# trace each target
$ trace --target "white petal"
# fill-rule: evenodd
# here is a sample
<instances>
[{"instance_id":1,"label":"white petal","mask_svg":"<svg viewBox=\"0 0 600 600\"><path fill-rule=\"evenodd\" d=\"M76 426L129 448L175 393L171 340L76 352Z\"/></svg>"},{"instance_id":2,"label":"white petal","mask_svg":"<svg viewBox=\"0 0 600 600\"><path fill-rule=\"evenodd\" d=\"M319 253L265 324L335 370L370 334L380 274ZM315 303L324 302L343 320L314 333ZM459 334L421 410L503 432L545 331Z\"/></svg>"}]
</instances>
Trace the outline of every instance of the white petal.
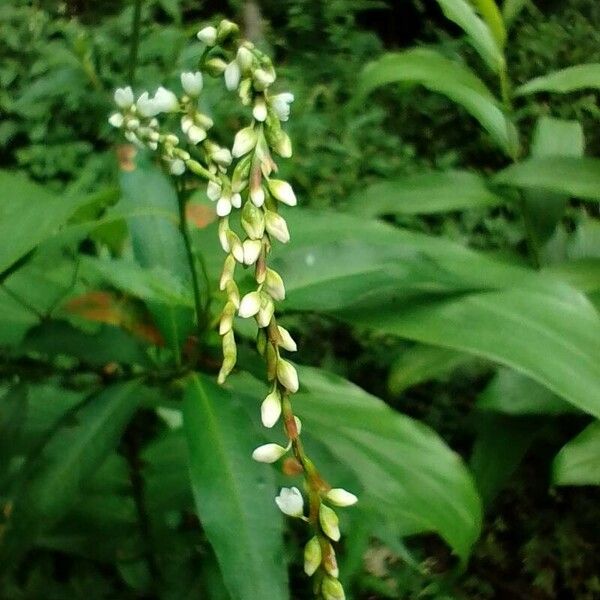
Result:
<instances>
[{"instance_id":1,"label":"white petal","mask_svg":"<svg viewBox=\"0 0 600 600\"><path fill-rule=\"evenodd\" d=\"M272 428L276 424L280 417L282 411L280 393L276 390L267 395L261 405L261 419L264 426L268 428Z\"/></svg>"},{"instance_id":2,"label":"white petal","mask_svg":"<svg viewBox=\"0 0 600 600\"><path fill-rule=\"evenodd\" d=\"M224 217L230 214L232 209L230 199L227 197L222 196L218 201L216 207L217 216Z\"/></svg>"},{"instance_id":3,"label":"white petal","mask_svg":"<svg viewBox=\"0 0 600 600\"><path fill-rule=\"evenodd\" d=\"M196 125L191 125L187 131L187 135L190 142L195 145L206 139L207 135L206 131Z\"/></svg>"},{"instance_id":4,"label":"white petal","mask_svg":"<svg viewBox=\"0 0 600 600\"><path fill-rule=\"evenodd\" d=\"M215 201L219 199L221 195L221 186L217 183L211 180L207 185L207 195L210 200Z\"/></svg>"},{"instance_id":5,"label":"white petal","mask_svg":"<svg viewBox=\"0 0 600 600\"><path fill-rule=\"evenodd\" d=\"M333 488L326 495L329 501L335 505L342 507L345 507L353 505L358 501L358 497L353 494L342 488Z\"/></svg>"},{"instance_id":6,"label":"white petal","mask_svg":"<svg viewBox=\"0 0 600 600\"><path fill-rule=\"evenodd\" d=\"M130 108L134 102L134 97L133 92L130 86L123 88L116 88L114 95L114 100L119 108L126 109Z\"/></svg>"},{"instance_id":7,"label":"white petal","mask_svg":"<svg viewBox=\"0 0 600 600\"><path fill-rule=\"evenodd\" d=\"M215 27L211 26L207 26L200 30L197 34L197 38L208 45L211 46L215 44L217 36L217 31Z\"/></svg>"},{"instance_id":8,"label":"white petal","mask_svg":"<svg viewBox=\"0 0 600 600\"><path fill-rule=\"evenodd\" d=\"M230 91L237 89L240 81L241 76L241 72L238 63L234 60L229 63L225 69L224 76L226 88Z\"/></svg>"},{"instance_id":9,"label":"white petal","mask_svg":"<svg viewBox=\"0 0 600 600\"><path fill-rule=\"evenodd\" d=\"M295 487L290 488L282 488L279 495L275 499L276 504L283 513L289 516L296 517L300 517L303 513L304 502L301 492Z\"/></svg>"},{"instance_id":10,"label":"white petal","mask_svg":"<svg viewBox=\"0 0 600 600\"><path fill-rule=\"evenodd\" d=\"M258 462L269 463L273 463L280 459L288 450L280 445L272 443L269 443L256 448L252 454L252 458Z\"/></svg>"},{"instance_id":11,"label":"white petal","mask_svg":"<svg viewBox=\"0 0 600 600\"><path fill-rule=\"evenodd\" d=\"M172 175L178 176L182 175L185 171L185 164L183 160L179 159L176 159L171 162L170 167L170 171Z\"/></svg>"},{"instance_id":12,"label":"white petal","mask_svg":"<svg viewBox=\"0 0 600 600\"><path fill-rule=\"evenodd\" d=\"M114 113L109 117L108 121L112 126L116 128L120 128L123 124L124 120L124 118L122 114L117 112L118 113Z\"/></svg>"},{"instance_id":13,"label":"white petal","mask_svg":"<svg viewBox=\"0 0 600 600\"><path fill-rule=\"evenodd\" d=\"M259 292L255 291L247 294L241 300L239 309L238 313L240 317L244 318L248 318L253 316L257 314L260 308L260 296Z\"/></svg>"},{"instance_id":14,"label":"white petal","mask_svg":"<svg viewBox=\"0 0 600 600\"><path fill-rule=\"evenodd\" d=\"M197 97L200 93L203 87L203 80L202 73L198 71L194 72L185 72L181 74L181 81L184 91L188 94L193 97Z\"/></svg>"}]
</instances>

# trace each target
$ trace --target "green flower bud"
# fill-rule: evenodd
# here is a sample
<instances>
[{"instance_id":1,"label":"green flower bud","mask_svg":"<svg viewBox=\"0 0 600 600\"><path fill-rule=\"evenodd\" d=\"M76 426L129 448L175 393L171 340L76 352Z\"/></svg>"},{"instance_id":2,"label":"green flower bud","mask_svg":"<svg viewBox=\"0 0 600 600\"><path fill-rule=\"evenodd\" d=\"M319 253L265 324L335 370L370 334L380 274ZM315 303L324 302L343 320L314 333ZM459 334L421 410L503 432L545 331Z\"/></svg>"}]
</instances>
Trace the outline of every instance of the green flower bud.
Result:
<instances>
[{"instance_id":1,"label":"green flower bud","mask_svg":"<svg viewBox=\"0 0 600 600\"><path fill-rule=\"evenodd\" d=\"M324 600L345 600L345 594L342 586L340 582L335 577L326 576L323 581L321 588L321 593Z\"/></svg>"},{"instance_id":2,"label":"green flower bud","mask_svg":"<svg viewBox=\"0 0 600 600\"><path fill-rule=\"evenodd\" d=\"M304 571L309 577L313 575L320 566L322 557L321 554L321 547L318 538L315 536L309 540L304 549Z\"/></svg>"},{"instance_id":3,"label":"green flower bud","mask_svg":"<svg viewBox=\"0 0 600 600\"><path fill-rule=\"evenodd\" d=\"M214 57L207 60L204 65L206 70L210 75L215 77L220 76L224 72L227 67L227 63L222 59L217 57Z\"/></svg>"},{"instance_id":4,"label":"green flower bud","mask_svg":"<svg viewBox=\"0 0 600 600\"><path fill-rule=\"evenodd\" d=\"M281 277L277 272L273 270L268 268L266 272L266 275L264 283L266 290L271 296L274 300L279 301L283 300L285 297L285 289L283 281Z\"/></svg>"},{"instance_id":5,"label":"green flower bud","mask_svg":"<svg viewBox=\"0 0 600 600\"><path fill-rule=\"evenodd\" d=\"M337 514L329 507L321 503L319 511L319 520L323 531L328 537L334 541L339 541L340 538L339 521Z\"/></svg>"},{"instance_id":6,"label":"green flower bud","mask_svg":"<svg viewBox=\"0 0 600 600\"><path fill-rule=\"evenodd\" d=\"M299 385L297 372L294 366L289 362L284 359L279 359L277 362L277 376L281 384L291 392L294 393L298 391Z\"/></svg>"},{"instance_id":7,"label":"green flower bud","mask_svg":"<svg viewBox=\"0 0 600 600\"><path fill-rule=\"evenodd\" d=\"M251 202L246 202L242 210L241 221L242 226L250 238L257 240L263 237L265 229L265 219L263 211L258 208Z\"/></svg>"}]
</instances>

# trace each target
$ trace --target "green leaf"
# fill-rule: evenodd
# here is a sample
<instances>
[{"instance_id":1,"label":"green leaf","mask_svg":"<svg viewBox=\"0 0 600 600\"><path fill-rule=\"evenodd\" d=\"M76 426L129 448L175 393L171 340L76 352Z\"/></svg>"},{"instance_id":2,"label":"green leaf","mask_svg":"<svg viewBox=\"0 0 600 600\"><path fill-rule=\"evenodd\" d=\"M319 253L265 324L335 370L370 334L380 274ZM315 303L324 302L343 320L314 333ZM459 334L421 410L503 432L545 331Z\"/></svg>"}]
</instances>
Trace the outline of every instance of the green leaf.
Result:
<instances>
[{"instance_id":1,"label":"green leaf","mask_svg":"<svg viewBox=\"0 0 600 600\"><path fill-rule=\"evenodd\" d=\"M372 328L387 334L394 334L421 342L464 351L504 364L534 379L577 407L600 418L600 317L582 294L557 284L555 293L531 288L517 288L494 291L469 293L453 298L417 303L400 311L392 303L367 310L344 311L341 316L357 326Z\"/></svg>"},{"instance_id":2,"label":"green leaf","mask_svg":"<svg viewBox=\"0 0 600 600\"><path fill-rule=\"evenodd\" d=\"M595 89L600 89L600 63L590 63L577 65L553 72L547 75L535 78L529 81L515 90L515 95L525 95L542 92L568 93L590 88Z\"/></svg>"},{"instance_id":3,"label":"green leaf","mask_svg":"<svg viewBox=\"0 0 600 600\"><path fill-rule=\"evenodd\" d=\"M479 498L469 474L457 455L447 447L437 434L422 424L394 411L383 402L343 379L320 370L303 367L299 371L302 386L295 398L295 407L304 424L305 430L327 447L332 454L353 471L363 486L363 490L357 490L361 505L366 505L384 521L395 519L421 532L437 532L454 550L462 560L466 560L472 546L479 534L481 523L481 507Z\"/></svg>"},{"instance_id":4,"label":"green leaf","mask_svg":"<svg viewBox=\"0 0 600 600\"><path fill-rule=\"evenodd\" d=\"M494 37L487 23L479 17L472 6L465 0L437 0L445 16L464 30L470 43L491 70L496 73L505 67L505 60L498 41ZM480 0L476 3L485 9L489 9L489 0L485 3ZM490 17L492 16L492 12L486 12Z\"/></svg>"},{"instance_id":5,"label":"green leaf","mask_svg":"<svg viewBox=\"0 0 600 600\"><path fill-rule=\"evenodd\" d=\"M495 0L471 0L471 3L474 4L488 26L500 48L504 48L507 36L504 20L501 12Z\"/></svg>"},{"instance_id":6,"label":"green leaf","mask_svg":"<svg viewBox=\"0 0 600 600\"><path fill-rule=\"evenodd\" d=\"M574 408L544 386L522 374L506 368L501 368L479 396L476 405L478 409L497 412L512 415L545 414L560 414L574 412Z\"/></svg>"},{"instance_id":7,"label":"green leaf","mask_svg":"<svg viewBox=\"0 0 600 600\"><path fill-rule=\"evenodd\" d=\"M600 485L600 422L596 421L587 427L578 435L566 444L555 457L553 464L553 483L560 485Z\"/></svg>"},{"instance_id":8,"label":"green leaf","mask_svg":"<svg viewBox=\"0 0 600 600\"><path fill-rule=\"evenodd\" d=\"M582 157L584 153L584 137L583 130L579 122L556 119L548 117L541 117L538 121L533 138L531 154L535 158L541 158L557 156ZM543 191L529 190L524 194L523 201L524 216L538 248L553 234L557 224L562 217L568 201L568 196Z\"/></svg>"},{"instance_id":9,"label":"green leaf","mask_svg":"<svg viewBox=\"0 0 600 600\"><path fill-rule=\"evenodd\" d=\"M532 158L512 165L498 173L493 179L494 183L513 186L528 189L542 190L564 194L585 200L600 201L600 159L595 158L559 157L551 156L540 158Z\"/></svg>"},{"instance_id":10,"label":"green leaf","mask_svg":"<svg viewBox=\"0 0 600 600\"><path fill-rule=\"evenodd\" d=\"M376 183L353 195L349 202L352 212L368 216L377 216L391 214L411 215L416 214L431 214L475 208L488 208L503 204L507 200L491 191L481 176L472 171L429 171Z\"/></svg>"},{"instance_id":11,"label":"green leaf","mask_svg":"<svg viewBox=\"0 0 600 600\"><path fill-rule=\"evenodd\" d=\"M502 8L502 15L505 23L508 28L516 20L523 9L530 5L531 0L504 0Z\"/></svg>"},{"instance_id":12,"label":"green leaf","mask_svg":"<svg viewBox=\"0 0 600 600\"><path fill-rule=\"evenodd\" d=\"M4 530L0 547L0 565L12 564L43 532L51 528L74 506L86 482L92 477L108 454L115 448L127 424L137 408L136 395L140 385L137 381L110 386L88 402L76 414L76 422L64 426L49 440L36 460L36 467L32 475L26 480L13 499L13 510Z\"/></svg>"},{"instance_id":13,"label":"green leaf","mask_svg":"<svg viewBox=\"0 0 600 600\"><path fill-rule=\"evenodd\" d=\"M184 426L188 443L190 474L197 511L207 536L214 549L227 587L234 600L255 600L259 598L283 600L288 598L286 569L282 537L282 518L273 500L276 494L273 472L267 467L251 460L251 452L257 444L248 415L240 400L200 375L191 375L187 382L184 403Z\"/></svg>"},{"instance_id":14,"label":"green leaf","mask_svg":"<svg viewBox=\"0 0 600 600\"><path fill-rule=\"evenodd\" d=\"M0 273L4 272L44 240L55 234L59 227L65 224L74 212L87 202L87 198L54 195L45 188L30 181L23 174L4 171L0 171L0 241Z\"/></svg>"},{"instance_id":15,"label":"green leaf","mask_svg":"<svg viewBox=\"0 0 600 600\"><path fill-rule=\"evenodd\" d=\"M467 67L451 60L432 50L419 48L396 53L388 53L377 60L368 64L359 76L357 96L363 99L376 88L389 83L403 83L421 85L430 90L444 95L460 105L476 119L506 153L511 156L516 153L517 139L515 128L500 107L497 101L482 81Z\"/></svg>"},{"instance_id":16,"label":"green leaf","mask_svg":"<svg viewBox=\"0 0 600 600\"><path fill-rule=\"evenodd\" d=\"M162 267L157 266L144 268L134 262L122 259L107 260L98 258L82 256L80 276L84 277L89 274L98 277L103 281L132 296L151 303L172 306L182 306L193 307L194 303L191 289L183 284L172 272Z\"/></svg>"},{"instance_id":17,"label":"green leaf","mask_svg":"<svg viewBox=\"0 0 600 600\"><path fill-rule=\"evenodd\" d=\"M127 221L131 234L135 258L143 268L168 270L180 282L180 286L190 285L191 275L186 258L184 242L177 226L179 219L177 196L169 180L159 169L152 165L142 152L136 156L136 164L133 170L121 172L120 180L123 197L116 209L125 211L143 208L147 210L165 212L169 217L153 217L142 214L138 217L129 217ZM150 303L149 307L159 328L179 361L181 349L187 335L193 327L193 311L186 308Z\"/></svg>"},{"instance_id":18,"label":"green leaf","mask_svg":"<svg viewBox=\"0 0 600 600\"><path fill-rule=\"evenodd\" d=\"M418 344L413 347L402 352L400 356L391 364L388 379L388 387L391 394L400 395L404 390L413 386L446 374L463 364L471 359L470 355L452 349Z\"/></svg>"}]
</instances>

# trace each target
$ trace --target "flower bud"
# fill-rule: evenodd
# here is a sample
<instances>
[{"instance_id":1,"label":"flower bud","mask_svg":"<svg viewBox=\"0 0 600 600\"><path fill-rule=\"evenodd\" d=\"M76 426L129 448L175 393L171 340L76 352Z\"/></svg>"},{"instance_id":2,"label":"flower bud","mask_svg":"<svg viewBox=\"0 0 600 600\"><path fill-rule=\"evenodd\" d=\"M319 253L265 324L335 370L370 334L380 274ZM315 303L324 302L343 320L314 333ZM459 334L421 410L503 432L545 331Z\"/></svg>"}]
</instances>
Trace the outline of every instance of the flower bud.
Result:
<instances>
[{"instance_id":1,"label":"flower bud","mask_svg":"<svg viewBox=\"0 0 600 600\"><path fill-rule=\"evenodd\" d=\"M323 581L321 588L321 593L324 600L345 600L345 594L342 586L340 582L335 578L330 576L326 576Z\"/></svg>"},{"instance_id":2,"label":"flower bud","mask_svg":"<svg viewBox=\"0 0 600 600\"><path fill-rule=\"evenodd\" d=\"M224 262L223 269L220 280L219 284L219 288L222 292L226 287L228 282L232 281L235 268L236 262L234 258L231 254L228 254Z\"/></svg>"},{"instance_id":3,"label":"flower bud","mask_svg":"<svg viewBox=\"0 0 600 600\"><path fill-rule=\"evenodd\" d=\"M294 420L296 428L296 432L298 436L299 435L301 434L302 427L302 423L298 416L294 416Z\"/></svg>"},{"instance_id":4,"label":"flower bud","mask_svg":"<svg viewBox=\"0 0 600 600\"><path fill-rule=\"evenodd\" d=\"M273 143L273 150L283 158L290 158L292 155L292 146L291 141L289 137L285 132L281 131L276 137Z\"/></svg>"},{"instance_id":5,"label":"flower bud","mask_svg":"<svg viewBox=\"0 0 600 600\"><path fill-rule=\"evenodd\" d=\"M253 126L249 126L242 129L236 134L232 151L233 157L240 158L252 150L256 144L257 140L257 133Z\"/></svg>"},{"instance_id":6,"label":"flower bud","mask_svg":"<svg viewBox=\"0 0 600 600\"><path fill-rule=\"evenodd\" d=\"M301 492L295 487L290 488L282 488L279 495L275 499L275 501L280 510L285 514L292 517L299 517L303 516L303 510L304 502Z\"/></svg>"},{"instance_id":7,"label":"flower bud","mask_svg":"<svg viewBox=\"0 0 600 600\"><path fill-rule=\"evenodd\" d=\"M277 377L283 386L293 393L298 392L299 384L297 372L294 366L290 362L280 358L277 362Z\"/></svg>"},{"instance_id":8,"label":"flower bud","mask_svg":"<svg viewBox=\"0 0 600 600\"><path fill-rule=\"evenodd\" d=\"M253 74L254 86L257 91L263 91L272 84L275 80L275 75L272 70L268 71L264 69L260 68L255 70Z\"/></svg>"},{"instance_id":9,"label":"flower bud","mask_svg":"<svg viewBox=\"0 0 600 600\"><path fill-rule=\"evenodd\" d=\"M207 185L207 195L210 200L215 201L221 196L221 185L214 181L210 180Z\"/></svg>"},{"instance_id":10,"label":"flower bud","mask_svg":"<svg viewBox=\"0 0 600 600\"><path fill-rule=\"evenodd\" d=\"M124 122L124 118L122 114L118 112L111 114L108 120L109 124L114 127L116 128L120 128L123 124Z\"/></svg>"},{"instance_id":11,"label":"flower bud","mask_svg":"<svg viewBox=\"0 0 600 600\"><path fill-rule=\"evenodd\" d=\"M196 125L191 125L188 129L186 133L189 140L191 144L196 145L205 139L206 139L207 135L206 131L200 127Z\"/></svg>"},{"instance_id":12,"label":"flower bud","mask_svg":"<svg viewBox=\"0 0 600 600\"><path fill-rule=\"evenodd\" d=\"M201 41L205 43L209 46L213 46L216 42L217 36L217 29L213 26L207 26L200 30L197 34L197 38Z\"/></svg>"},{"instance_id":13,"label":"flower bud","mask_svg":"<svg viewBox=\"0 0 600 600\"><path fill-rule=\"evenodd\" d=\"M235 313L236 308L232 301L228 301L225 305L220 319L219 326L219 334L223 335L228 332L232 329L233 322L233 318Z\"/></svg>"},{"instance_id":14,"label":"flower bud","mask_svg":"<svg viewBox=\"0 0 600 600\"><path fill-rule=\"evenodd\" d=\"M255 315L259 312L261 305L261 299L259 291L255 291L246 294L241 300L238 315L243 318L247 318L251 317Z\"/></svg>"},{"instance_id":15,"label":"flower bud","mask_svg":"<svg viewBox=\"0 0 600 600\"><path fill-rule=\"evenodd\" d=\"M236 60L232 60L226 67L224 72L224 76L226 88L230 91L236 90L240 82L241 74L240 68Z\"/></svg>"},{"instance_id":16,"label":"flower bud","mask_svg":"<svg viewBox=\"0 0 600 600\"><path fill-rule=\"evenodd\" d=\"M261 305L259 310L256 316L257 323L259 327L267 327L272 319L274 312L274 304L272 300L269 296L265 294L261 294Z\"/></svg>"},{"instance_id":17,"label":"flower bud","mask_svg":"<svg viewBox=\"0 0 600 600\"><path fill-rule=\"evenodd\" d=\"M290 206L294 206L298 203L296 197L290 184L286 181L274 179L267 180L269 189L274 198Z\"/></svg>"},{"instance_id":18,"label":"flower bud","mask_svg":"<svg viewBox=\"0 0 600 600\"><path fill-rule=\"evenodd\" d=\"M252 202L256 207L260 207L264 204L265 198L265 194L261 184L260 185L260 181L257 187L251 187L250 192L250 197Z\"/></svg>"},{"instance_id":19,"label":"flower bud","mask_svg":"<svg viewBox=\"0 0 600 600\"><path fill-rule=\"evenodd\" d=\"M239 193L248 185L248 177L252 161L252 155L249 154L239 160L234 169L231 182L232 186L232 190Z\"/></svg>"},{"instance_id":20,"label":"flower bud","mask_svg":"<svg viewBox=\"0 0 600 600\"><path fill-rule=\"evenodd\" d=\"M267 340L267 335L263 329L259 329L257 333L257 337L256 341L257 347L259 354L264 355L266 350Z\"/></svg>"},{"instance_id":21,"label":"flower bud","mask_svg":"<svg viewBox=\"0 0 600 600\"><path fill-rule=\"evenodd\" d=\"M289 448L285 448L275 443L269 443L258 447L252 452L252 457L255 461L272 464L278 460L288 452Z\"/></svg>"},{"instance_id":22,"label":"flower bud","mask_svg":"<svg viewBox=\"0 0 600 600\"><path fill-rule=\"evenodd\" d=\"M230 151L226 148L222 148L216 147L211 153L211 159L218 164L225 167L229 166L232 161L232 157Z\"/></svg>"},{"instance_id":23,"label":"flower bud","mask_svg":"<svg viewBox=\"0 0 600 600\"><path fill-rule=\"evenodd\" d=\"M267 115L267 107L263 95L256 98L253 110L253 116L257 121L262 122L266 121Z\"/></svg>"},{"instance_id":24,"label":"flower bud","mask_svg":"<svg viewBox=\"0 0 600 600\"><path fill-rule=\"evenodd\" d=\"M243 106L248 106L252 101L252 80L247 77L242 79L238 88L238 95Z\"/></svg>"},{"instance_id":25,"label":"flower bud","mask_svg":"<svg viewBox=\"0 0 600 600\"><path fill-rule=\"evenodd\" d=\"M217 30L217 41L221 42L229 36L239 33L239 28L236 24L229 20L223 19L219 24Z\"/></svg>"},{"instance_id":26,"label":"flower bud","mask_svg":"<svg viewBox=\"0 0 600 600\"><path fill-rule=\"evenodd\" d=\"M180 77L182 86L184 90L189 96L193 97L197 97L200 93L202 89L203 85L203 80L202 73L198 71L194 72L183 72Z\"/></svg>"},{"instance_id":27,"label":"flower bud","mask_svg":"<svg viewBox=\"0 0 600 600\"><path fill-rule=\"evenodd\" d=\"M219 217L224 217L230 214L232 209L231 201L230 197L224 195L219 198L216 205L216 212Z\"/></svg>"},{"instance_id":28,"label":"flower bud","mask_svg":"<svg viewBox=\"0 0 600 600\"><path fill-rule=\"evenodd\" d=\"M220 75L226 70L227 64L222 58L214 57L207 60L204 65L207 72L211 75L215 77Z\"/></svg>"},{"instance_id":29,"label":"flower bud","mask_svg":"<svg viewBox=\"0 0 600 600\"><path fill-rule=\"evenodd\" d=\"M257 261L262 249L262 244L260 240L254 240L248 239L243 242L244 262L245 265L252 265Z\"/></svg>"},{"instance_id":30,"label":"flower bud","mask_svg":"<svg viewBox=\"0 0 600 600\"><path fill-rule=\"evenodd\" d=\"M244 46L240 46L237 52L236 59L243 74L244 73L251 69L253 61L253 54L248 48Z\"/></svg>"},{"instance_id":31,"label":"flower bud","mask_svg":"<svg viewBox=\"0 0 600 600\"><path fill-rule=\"evenodd\" d=\"M239 209L241 206L242 201L241 196L239 193L233 193L231 197L231 202L232 206Z\"/></svg>"},{"instance_id":32,"label":"flower bud","mask_svg":"<svg viewBox=\"0 0 600 600\"><path fill-rule=\"evenodd\" d=\"M118 107L124 110L128 109L133 105L134 101L134 97L133 92L130 86L122 88L117 88L114 93L114 101Z\"/></svg>"},{"instance_id":33,"label":"flower bud","mask_svg":"<svg viewBox=\"0 0 600 600\"><path fill-rule=\"evenodd\" d=\"M279 341L280 346L284 348L284 349L288 351L293 352L297 350L297 345L286 328L278 325Z\"/></svg>"},{"instance_id":34,"label":"flower bud","mask_svg":"<svg viewBox=\"0 0 600 600\"><path fill-rule=\"evenodd\" d=\"M250 238L260 240L263 237L265 229L265 221L263 212L259 209L251 202L246 202L242 210L241 221L242 226Z\"/></svg>"},{"instance_id":35,"label":"flower bud","mask_svg":"<svg viewBox=\"0 0 600 600\"><path fill-rule=\"evenodd\" d=\"M268 268L266 272L266 275L264 283L266 290L274 300L279 301L283 300L285 297L285 289L283 281L281 277L277 272L273 270Z\"/></svg>"},{"instance_id":36,"label":"flower bud","mask_svg":"<svg viewBox=\"0 0 600 600\"><path fill-rule=\"evenodd\" d=\"M282 411L280 394L277 389L276 389L267 395L261 405L261 419L264 426L271 429L278 421Z\"/></svg>"},{"instance_id":37,"label":"flower bud","mask_svg":"<svg viewBox=\"0 0 600 600\"><path fill-rule=\"evenodd\" d=\"M282 243L287 243L290 239L289 231L285 219L275 212L267 210L265 216L265 228L270 235Z\"/></svg>"},{"instance_id":38,"label":"flower bud","mask_svg":"<svg viewBox=\"0 0 600 600\"><path fill-rule=\"evenodd\" d=\"M340 538L339 521L338 517L334 510L322 503L319 510L319 520L322 530L328 537L334 541L339 541Z\"/></svg>"},{"instance_id":39,"label":"flower bud","mask_svg":"<svg viewBox=\"0 0 600 600\"><path fill-rule=\"evenodd\" d=\"M237 285L233 279L227 282L225 287L227 296L229 300L233 303L237 310L240 304L239 291Z\"/></svg>"},{"instance_id":40,"label":"flower bud","mask_svg":"<svg viewBox=\"0 0 600 600\"><path fill-rule=\"evenodd\" d=\"M169 169L171 174L175 176L181 176L185 171L185 163L180 159L176 159L171 161Z\"/></svg>"},{"instance_id":41,"label":"flower bud","mask_svg":"<svg viewBox=\"0 0 600 600\"><path fill-rule=\"evenodd\" d=\"M326 494L326 498L333 504L340 507L345 507L353 505L357 503L358 499L355 495L342 488L333 488Z\"/></svg>"},{"instance_id":42,"label":"flower bud","mask_svg":"<svg viewBox=\"0 0 600 600\"><path fill-rule=\"evenodd\" d=\"M231 372L235 365L237 357L237 349L233 332L233 330L230 330L223 336L222 341L224 359L218 377L218 383L223 384L228 374Z\"/></svg>"},{"instance_id":43,"label":"flower bud","mask_svg":"<svg viewBox=\"0 0 600 600\"><path fill-rule=\"evenodd\" d=\"M232 253L236 261L243 264L244 255L243 250L242 242L234 231L228 230L227 234L227 240Z\"/></svg>"},{"instance_id":44,"label":"flower bud","mask_svg":"<svg viewBox=\"0 0 600 600\"><path fill-rule=\"evenodd\" d=\"M311 577L320 566L322 557L321 548L318 538L315 536L309 540L304 549L304 570L307 576Z\"/></svg>"},{"instance_id":45,"label":"flower bud","mask_svg":"<svg viewBox=\"0 0 600 600\"><path fill-rule=\"evenodd\" d=\"M335 552L331 544L327 542L325 551L322 559L322 563L325 570L329 575L335 578L339 577L339 569L337 563Z\"/></svg>"}]
</instances>

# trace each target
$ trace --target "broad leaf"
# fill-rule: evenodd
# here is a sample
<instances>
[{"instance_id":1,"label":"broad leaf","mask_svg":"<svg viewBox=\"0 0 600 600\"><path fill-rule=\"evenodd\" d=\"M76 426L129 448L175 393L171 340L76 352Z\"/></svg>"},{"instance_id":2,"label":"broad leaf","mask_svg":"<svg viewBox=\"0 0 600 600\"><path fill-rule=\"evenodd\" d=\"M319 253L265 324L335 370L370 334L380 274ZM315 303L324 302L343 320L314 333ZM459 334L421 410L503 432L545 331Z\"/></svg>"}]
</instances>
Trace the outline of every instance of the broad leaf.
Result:
<instances>
[{"instance_id":1,"label":"broad leaf","mask_svg":"<svg viewBox=\"0 0 600 600\"><path fill-rule=\"evenodd\" d=\"M376 88L389 83L403 83L421 85L430 90L444 95L460 105L476 119L508 155L515 155L517 146L517 136L513 125L503 112L498 103L486 86L468 67L447 59L437 52L424 49L412 49L402 52L386 54L377 60L367 65L359 76L358 87L358 97L362 99Z\"/></svg>"},{"instance_id":2,"label":"broad leaf","mask_svg":"<svg viewBox=\"0 0 600 600\"><path fill-rule=\"evenodd\" d=\"M522 374L502 367L479 396L477 402L477 408L482 410L493 411L510 415L562 414L575 411L574 408L544 386Z\"/></svg>"},{"instance_id":3,"label":"broad leaf","mask_svg":"<svg viewBox=\"0 0 600 600\"><path fill-rule=\"evenodd\" d=\"M123 197L117 210L129 211L141 208L152 211L165 212L169 217L152 216L129 217L127 221L131 234L135 258L142 267L149 269L157 268L170 271L173 276L179 280L180 286L189 285L191 276L185 253L184 243L177 226L178 220L178 203L175 191L166 176L159 170L150 164L147 157L140 153L136 157L131 170L122 170L121 175L121 185ZM150 303L150 309L158 325L178 360L182 346L193 325L192 311L186 308Z\"/></svg>"},{"instance_id":4,"label":"broad leaf","mask_svg":"<svg viewBox=\"0 0 600 600\"><path fill-rule=\"evenodd\" d=\"M43 187L28 180L24 175L6 171L0 171L0 241L0 275L44 240L52 236L74 213L79 208L87 202L87 198L57 195L53 194Z\"/></svg>"},{"instance_id":5,"label":"broad leaf","mask_svg":"<svg viewBox=\"0 0 600 600\"><path fill-rule=\"evenodd\" d=\"M513 186L527 189L542 190L573 196L583 200L600 201L600 158L552 157L532 158L512 165L497 174L493 179L495 183Z\"/></svg>"},{"instance_id":6,"label":"broad leaf","mask_svg":"<svg viewBox=\"0 0 600 600\"><path fill-rule=\"evenodd\" d=\"M12 500L13 509L4 531L0 545L0 565L6 565L12 562L35 541L38 536L58 522L77 501L80 493L87 482L118 442L124 429L137 408L136 395L140 384L136 381L110 386L93 398L76 414L76 422L67 424L52 436L36 460L36 466L19 488Z\"/></svg>"},{"instance_id":7,"label":"broad leaf","mask_svg":"<svg viewBox=\"0 0 600 600\"><path fill-rule=\"evenodd\" d=\"M515 95L525 95L540 92L546 92L567 93L591 88L596 89L600 89L600 63L579 64L531 80L515 90Z\"/></svg>"},{"instance_id":8,"label":"broad leaf","mask_svg":"<svg viewBox=\"0 0 600 600\"><path fill-rule=\"evenodd\" d=\"M487 208L503 204L506 200L492 191L486 184L484 179L476 173L465 171L429 171L376 183L355 194L349 201L352 211L362 215L375 216L391 214L427 214L476 208Z\"/></svg>"},{"instance_id":9,"label":"broad leaf","mask_svg":"<svg viewBox=\"0 0 600 600\"><path fill-rule=\"evenodd\" d=\"M492 33L499 47L504 48L507 36L503 16L495 0L470 0L472 4L476 7Z\"/></svg>"},{"instance_id":10,"label":"broad leaf","mask_svg":"<svg viewBox=\"0 0 600 600\"><path fill-rule=\"evenodd\" d=\"M505 61L501 50L501 46L494 37L487 23L479 17L470 3L465 0L437 0L445 16L464 30L468 40L491 70L496 73L505 68ZM484 9L490 9L488 3L494 0L478 1Z\"/></svg>"},{"instance_id":11,"label":"broad leaf","mask_svg":"<svg viewBox=\"0 0 600 600\"><path fill-rule=\"evenodd\" d=\"M326 446L332 454L353 471L363 486L363 490L358 490L360 500L384 520L398 520L413 531L437 532L463 560L467 558L473 543L477 539L481 524L481 507L479 498L467 470L460 460L433 431L420 423L394 411L383 402L343 379L316 369L304 368L299 370L302 386L294 405L308 432Z\"/></svg>"},{"instance_id":12,"label":"broad leaf","mask_svg":"<svg viewBox=\"0 0 600 600\"><path fill-rule=\"evenodd\" d=\"M282 537L282 518L273 500L276 494L273 473L265 465L254 462L251 458L252 451L257 444L248 415L240 400L207 379L198 375L191 375L187 381L184 403L184 426L188 443L190 475L197 511L207 536L214 549L227 587L234 600L254 600L261 598L284 600L288 598L286 569Z\"/></svg>"},{"instance_id":13,"label":"broad leaf","mask_svg":"<svg viewBox=\"0 0 600 600\"><path fill-rule=\"evenodd\" d=\"M587 427L578 435L566 444L557 455L553 464L553 482L559 485L600 485L600 422L596 421Z\"/></svg>"},{"instance_id":14,"label":"broad leaf","mask_svg":"<svg viewBox=\"0 0 600 600\"><path fill-rule=\"evenodd\" d=\"M531 151L532 158L540 158L556 156L582 157L584 152L584 143L583 130L579 122L556 119L548 117L541 117L538 121L534 135ZM527 221L529 229L534 237L534 242L538 248L551 236L555 229L556 225L562 217L568 201L568 196L545 191L529 190L524 195L523 203L524 217Z\"/></svg>"}]
</instances>

